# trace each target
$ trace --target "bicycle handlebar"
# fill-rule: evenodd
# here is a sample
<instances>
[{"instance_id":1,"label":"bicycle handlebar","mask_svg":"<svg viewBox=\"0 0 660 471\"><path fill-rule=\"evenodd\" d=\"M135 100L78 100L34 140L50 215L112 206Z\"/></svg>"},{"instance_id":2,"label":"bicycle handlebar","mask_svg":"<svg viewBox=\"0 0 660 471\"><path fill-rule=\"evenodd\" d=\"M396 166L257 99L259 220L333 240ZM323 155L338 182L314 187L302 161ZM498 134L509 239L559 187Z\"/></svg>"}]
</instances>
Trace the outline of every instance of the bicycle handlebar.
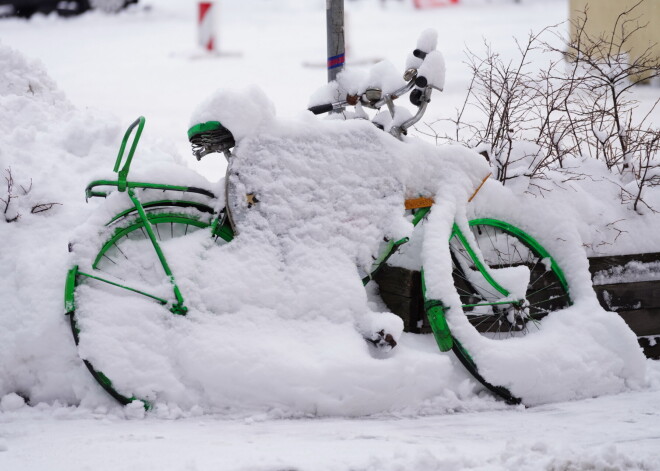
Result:
<instances>
[{"instance_id":1,"label":"bicycle handlebar","mask_svg":"<svg viewBox=\"0 0 660 471\"><path fill-rule=\"evenodd\" d=\"M435 44L426 52L419 47L414 50L412 54L415 59L404 74L404 79L407 83L393 92L383 95L381 90L377 88L371 88L358 95L347 95L346 99L338 102L313 106L307 109L316 115L343 109L348 105L355 106L359 104L372 109L379 109L386 104L393 118L395 114L394 100L410 92L410 101L417 109L416 114L401 124L392 126L388 132L398 138L421 119L427 108L433 89L442 91L444 84L444 61L441 54L435 50Z\"/></svg>"},{"instance_id":2,"label":"bicycle handlebar","mask_svg":"<svg viewBox=\"0 0 660 471\"><path fill-rule=\"evenodd\" d=\"M132 160L145 123L145 118L141 116L129 126L123 138L113 171L118 173L118 190L122 192L126 190L126 181ZM137 129L126 160L122 169L120 171L119 169L127 143L132 132L137 126Z\"/></svg>"},{"instance_id":3,"label":"bicycle handlebar","mask_svg":"<svg viewBox=\"0 0 660 471\"><path fill-rule=\"evenodd\" d=\"M414 78L405 85L391 93L386 95L377 101L371 102L364 97L364 95L346 97L352 99L343 100L333 103L331 103L309 107L308 110L317 115L343 108L347 105L355 105L358 103L373 109L378 109L387 104L387 102L398 98L411 90L416 86L415 80Z\"/></svg>"}]
</instances>

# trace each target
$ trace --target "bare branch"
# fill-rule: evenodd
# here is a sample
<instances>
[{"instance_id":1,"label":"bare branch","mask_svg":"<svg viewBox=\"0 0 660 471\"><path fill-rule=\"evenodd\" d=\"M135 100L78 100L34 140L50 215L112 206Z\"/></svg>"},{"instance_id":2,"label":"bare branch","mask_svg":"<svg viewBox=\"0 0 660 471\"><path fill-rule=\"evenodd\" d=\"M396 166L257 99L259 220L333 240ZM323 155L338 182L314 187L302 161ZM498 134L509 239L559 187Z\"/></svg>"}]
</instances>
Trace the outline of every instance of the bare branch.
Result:
<instances>
[{"instance_id":1,"label":"bare branch","mask_svg":"<svg viewBox=\"0 0 660 471\"><path fill-rule=\"evenodd\" d=\"M47 211L51 209L56 205L61 205L61 203L52 202L50 203L42 203L34 205L31 209L31 213L34 214L43 212Z\"/></svg>"}]
</instances>

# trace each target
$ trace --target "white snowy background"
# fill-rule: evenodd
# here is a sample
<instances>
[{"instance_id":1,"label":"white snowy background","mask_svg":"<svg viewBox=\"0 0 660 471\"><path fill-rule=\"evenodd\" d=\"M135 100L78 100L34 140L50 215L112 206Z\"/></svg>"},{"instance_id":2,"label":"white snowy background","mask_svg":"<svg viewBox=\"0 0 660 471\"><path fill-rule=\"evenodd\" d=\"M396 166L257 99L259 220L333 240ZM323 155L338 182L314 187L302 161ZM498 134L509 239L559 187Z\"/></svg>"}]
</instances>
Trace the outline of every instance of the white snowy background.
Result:
<instances>
[{"instance_id":1,"label":"white snowy background","mask_svg":"<svg viewBox=\"0 0 660 471\"><path fill-rule=\"evenodd\" d=\"M218 12L220 57L207 57L195 49L195 3L170 0L146 2L112 17L93 12L73 19L37 16L30 20L2 19L0 27L0 169L11 168L17 187L33 188L15 200L12 209L22 214L17 222L0 226L1 313L0 320L0 469L254 469L258 470L541 469L660 469L658 448L660 371L655 362L642 360L633 338L616 316L604 314L585 293L577 312L600 324L585 329L584 317L576 322L583 335L556 360L556 369L575 367L560 389L554 379L535 380L535 408L508 407L483 392L450 355L440 355L432 339L404 334L397 352L386 359L373 358L351 324L364 307L377 308L350 279L338 286L310 276L318 266L332 266L335 279L348 269L347 248L325 255L307 270L310 255L280 248L255 254L239 247L231 254L211 252L215 260L258 264L266 258L277 271L283 253L292 278L259 293L241 290L232 312L244 312L246 326L265 321L259 309L271 308L270 332L247 338L245 353L232 344L232 327L240 335L242 324L215 325L196 345L197 350L181 360L196 387L164 398L146 417L141 407L120 408L108 398L82 367L61 309L64 275L69 262L66 244L99 203L85 204L82 188L87 181L110 170L123 129L139 114L148 118L138 157L146 174L150 168L213 188L224 172L224 159L210 156L198 164L191 158L185 132L194 109L217 89L259 85L284 121L268 129L283 148L264 157L286 157L286 140L334 131L320 127L302 111L325 77L325 58L325 1L222 1ZM461 102L470 75L462 62L465 46L478 46L486 37L496 50L513 53L513 38L566 19L568 5L562 0L512 2L464 0L460 6L419 12L405 2L347 1L349 60L389 59L400 70L420 31L435 27L447 65L446 93L434 95L428 121L450 114ZM557 212L575 223L573 238L604 251L631 253L658 249L658 219L636 216L616 201L613 189L575 186L574 193L556 196ZM299 304L289 312L284 308L296 296L292 286L317 289L332 319L305 318L313 299L298 295ZM235 284L213 290L213 281L223 273L211 271L197 283L219 301ZM262 365L241 381L241 363L221 364L228 357ZM603 214L628 230L613 244ZM584 262L576 260L572 276L584 293ZM35 203L61 202L46 213L28 214ZM641 100L649 102L658 94L654 88L637 91ZM174 164L188 165L209 179L208 183L191 171L172 170ZM499 202L507 199L493 186L484 190ZM386 220L382 227L404 232L400 222ZM355 125L359 136L372 136L376 131ZM360 261L369 249L358 247L351 259ZM173 379L186 386L186 374L174 373ZM394 161L385 159L378 163L385 171ZM406 180L380 180L396 187ZM384 201L384 211L400 200ZM267 285L269 270L259 273ZM17 393L30 398L30 407ZM595 349L594 338L605 345Z\"/></svg>"}]
</instances>

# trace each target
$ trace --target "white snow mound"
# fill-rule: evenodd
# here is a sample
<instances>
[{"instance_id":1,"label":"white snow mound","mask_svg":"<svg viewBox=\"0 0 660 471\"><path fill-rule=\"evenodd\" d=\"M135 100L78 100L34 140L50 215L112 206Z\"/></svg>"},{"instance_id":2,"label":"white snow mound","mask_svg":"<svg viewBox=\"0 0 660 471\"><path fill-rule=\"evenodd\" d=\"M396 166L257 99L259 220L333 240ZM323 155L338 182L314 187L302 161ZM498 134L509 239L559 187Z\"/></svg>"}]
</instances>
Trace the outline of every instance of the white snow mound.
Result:
<instances>
[{"instance_id":1,"label":"white snow mound","mask_svg":"<svg viewBox=\"0 0 660 471\"><path fill-rule=\"evenodd\" d=\"M77 296L81 346L76 349L62 308L65 273L75 262L86 270L101 241L101 224L129 204L122 193L85 206L82 191L87 182L111 167L121 135L115 119L74 109L42 70L8 48L0 47L0 60L19 73L7 74L0 98L0 118L0 169L10 168L15 181L28 188L12 200L15 222L0 221L0 235L8 250L1 251L3 314L0 318L0 396L6 409L21 407L20 399L78 404L93 408L113 403L85 370L79 354L108 376L119 393L148 400L161 409L247 414L262 412L274 417L309 415L360 415L390 412L417 414L451 410L502 407L476 385L449 355L440 355L431 336L403 334L401 321L368 296L360 281L385 237L396 239L412 235L412 226L402 207L405 198L435 195L438 204L427 224L422 259L430 271L430 293L446 295L447 226L490 170L480 155L459 146L435 147L411 138L402 143L364 121L324 121L305 115L293 120L276 119L271 102L256 88L240 93L220 92L194 112L192 123L219 120L233 132L238 142L228 172L230 202L239 235L229 244L214 243L203 230L162 244L190 311L187 316L174 316L162 305L109 288L101 292L82 288ZM614 392L643 382L643 358L622 323L603 313L586 289L584 254L571 245L558 254L559 262L576 259L564 267L578 297L575 306L547 319L548 327L532 340L491 345L479 337L465 334L485 377L534 403ZM224 180L213 186L172 161L178 159L144 138L137 151L132 178L206 187L220 196L216 205L224 203ZM488 206L507 213L524 226L529 210L512 211L511 193L492 183ZM400 341L388 356L374 351L364 339L382 329ZM158 261L142 265L120 265L127 276L148 274ZM154 288L171 297L168 279L157 274ZM31 208L43 202L60 202L44 213L31 213ZM531 357L534 369L517 369L518 361ZM461 318L449 317L453 329L464 329ZM74 241L74 254L67 258L67 242ZM554 390L537 378L552 378ZM256 197L256 204L248 208L246 196ZM570 365L570 375L555 374ZM137 405L126 414L135 417Z\"/></svg>"}]
</instances>

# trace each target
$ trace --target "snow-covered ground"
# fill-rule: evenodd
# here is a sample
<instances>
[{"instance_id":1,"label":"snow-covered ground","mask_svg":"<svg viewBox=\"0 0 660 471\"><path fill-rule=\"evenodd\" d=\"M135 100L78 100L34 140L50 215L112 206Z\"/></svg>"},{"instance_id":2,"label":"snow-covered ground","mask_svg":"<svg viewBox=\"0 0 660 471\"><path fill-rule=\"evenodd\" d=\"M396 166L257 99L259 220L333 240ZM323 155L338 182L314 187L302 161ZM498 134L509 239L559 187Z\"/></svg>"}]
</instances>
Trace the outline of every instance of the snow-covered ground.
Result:
<instances>
[{"instance_id":1,"label":"snow-covered ground","mask_svg":"<svg viewBox=\"0 0 660 471\"><path fill-rule=\"evenodd\" d=\"M11 208L22 213L20 221L2 226L3 313L0 324L0 469L239 469L246 470L553 469L658 469L660 368L655 362L640 360L630 333L616 334L623 322L586 303L576 309L597 322L586 328L585 317L574 320L584 337L566 340L558 320L553 331L564 345L563 355L537 366L549 376L530 377L536 402L547 404L528 409L510 408L483 392L449 355L440 355L431 338L403 334L397 353L386 359L373 358L351 324L366 306L379 310L350 275L348 260L362 262L370 257L367 237L374 226L400 236L406 225L388 215L398 202L397 187L411 183L411 172L395 180L387 165L399 165L372 128L354 125L354 142L368 142L383 176L350 155L323 154L323 139L334 139L332 123L322 129L303 111L312 93L325 81L325 42L323 1L223 1L220 6L220 57L206 57L194 49L195 2L166 0L142 4L114 17L92 12L78 18L36 17L29 21L11 19L0 22L0 161L0 170L11 166L16 185L35 186ZM119 408L94 382L79 362L61 307L67 243L98 203L85 204L81 189L88 180L110 169L122 128L142 113L148 120L135 171L146 173L157 164L159 177L173 176L214 188L212 184L171 164L185 162L214 181L224 172L224 159L211 157L194 164L185 135L193 109L216 89L257 83L286 120L271 124L243 144L255 160L266 143L271 195L286 196L284 181L297 160L285 141L317 135L306 147L320 172L345 186L393 190L366 218L375 223L356 232L316 233L293 215L282 211L274 220L256 220L254 238L285 235L277 250L243 242L229 251L210 247L184 282L202 308L190 316L195 325L166 323L162 339L154 330L150 353L159 360L155 373L172 373L169 385L149 384L145 391L163 395L145 419L142 406ZM566 19L566 1L465 1L459 7L419 12L407 3L347 2L349 60L387 58L401 69L418 33L430 26L437 29L448 68L445 94L435 96L428 118L433 119L460 105L469 74L461 63L464 46L478 47L484 36L497 49L512 52L512 39ZM602 199L588 197L589 186L577 186L561 201L575 203L566 220L578 221L581 213L594 219L581 222L578 234L588 246L598 234L607 245L614 235L599 235L600 217L610 209L614 190L592 188ZM619 246L625 252L657 247L657 224L647 217L636 235L624 234ZM562 255L585 300L584 261L569 250ZM332 247L337 250L310 259L310 252L285 246L292 233L303 247ZM340 162L363 178L360 184L333 174L332 162ZM350 222L350 205L310 213L311 217L334 215ZM101 329L99 343L129 349L136 338L105 338ZM174 328L196 333L194 344L179 335L176 343L164 343ZM43 214L29 214L34 203L62 202ZM501 202L506 199L495 184L482 193ZM234 263L232 272L214 270L209 261ZM552 403L553 390L561 393L581 401ZM537 223L553 226L551 218L536 210ZM328 279L315 277L319 266L332 269ZM244 360L251 363L249 378L242 378ZM264 103L256 91L245 103ZM43 62L43 68L25 62L23 56ZM107 322L121 322L109 309ZM535 366L519 355L521 367ZM532 201L526 208L543 208L542 203ZM244 331L259 325L251 339ZM424 162L424 147L419 145L419 162ZM16 393L29 396L31 408ZM223 304L227 294L235 294L231 303ZM517 216L510 206L500 210Z\"/></svg>"},{"instance_id":2,"label":"snow-covered ground","mask_svg":"<svg viewBox=\"0 0 660 471\"><path fill-rule=\"evenodd\" d=\"M73 470L190 471L223 470L258 471L406 471L410 470L439 471L481 470L486 471L520 471L657 470L660 444L659 423L660 395L655 391L625 394L575 402L553 404L525 410L516 409L482 412L459 410L450 414L414 417L375 417L368 419L327 418L272 421L255 417L242 420L222 420L211 416L165 420L152 417L141 421L129 421L111 415L68 409L21 410L0 415L0 463L3 469L65 471Z\"/></svg>"}]
</instances>

